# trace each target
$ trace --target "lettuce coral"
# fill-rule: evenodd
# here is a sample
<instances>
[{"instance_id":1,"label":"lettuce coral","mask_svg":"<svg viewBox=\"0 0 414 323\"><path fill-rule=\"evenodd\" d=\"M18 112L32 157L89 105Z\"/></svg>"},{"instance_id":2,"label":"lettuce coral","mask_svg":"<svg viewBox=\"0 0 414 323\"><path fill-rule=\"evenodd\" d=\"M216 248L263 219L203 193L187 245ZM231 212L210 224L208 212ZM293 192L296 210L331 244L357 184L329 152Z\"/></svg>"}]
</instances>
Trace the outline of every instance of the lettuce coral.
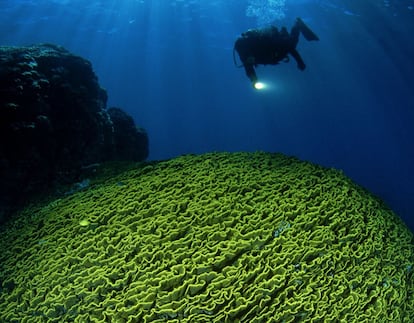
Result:
<instances>
[{"instance_id":1,"label":"lettuce coral","mask_svg":"<svg viewBox=\"0 0 414 323\"><path fill-rule=\"evenodd\" d=\"M414 322L412 265L414 252L413 236L397 216L379 200L351 181L340 171L324 168L282 154L254 153L213 153L196 156L188 155L165 161L149 163L118 175L46 205L28 208L2 229L0 237L0 322L346 322Z\"/></svg>"}]
</instances>

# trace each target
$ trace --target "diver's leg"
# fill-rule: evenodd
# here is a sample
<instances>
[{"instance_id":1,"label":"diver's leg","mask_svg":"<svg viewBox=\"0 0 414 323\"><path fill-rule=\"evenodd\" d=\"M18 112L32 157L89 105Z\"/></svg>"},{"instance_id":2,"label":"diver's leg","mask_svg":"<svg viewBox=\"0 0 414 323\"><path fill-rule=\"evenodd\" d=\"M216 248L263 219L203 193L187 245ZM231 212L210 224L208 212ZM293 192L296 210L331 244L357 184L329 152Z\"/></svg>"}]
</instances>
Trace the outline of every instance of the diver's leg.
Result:
<instances>
[{"instance_id":1,"label":"diver's leg","mask_svg":"<svg viewBox=\"0 0 414 323\"><path fill-rule=\"evenodd\" d=\"M306 66L303 60L300 55L296 49L294 49L290 51L290 53L293 57L297 63L297 67L301 70L303 71L306 67Z\"/></svg>"},{"instance_id":2,"label":"diver's leg","mask_svg":"<svg viewBox=\"0 0 414 323\"><path fill-rule=\"evenodd\" d=\"M299 25L297 20L295 24L292 28L290 32L290 36L296 40L298 40L299 35L300 31L300 25Z\"/></svg>"},{"instance_id":3,"label":"diver's leg","mask_svg":"<svg viewBox=\"0 0 414 323\"><path fill-rule=\"evenodd\" d=\"M295 27L298 29L298 33L300 31L307 41L314 41L319 40L319 38L300 18L297 18L295 25L292 29L292 31Z\"/></svg>"},{"instance_id":4,"label":"diver's leg","mask_svg":"<svg viewBox=\"0 0 414 323\"><path fill-rule=\"evenodd\" d=\"M290 32L290 36L291 40L294 45L295 48L297 44L299 39L300 27L297 21L296 21L295 25L292 28Z\"/></svg>"}]
</instances>

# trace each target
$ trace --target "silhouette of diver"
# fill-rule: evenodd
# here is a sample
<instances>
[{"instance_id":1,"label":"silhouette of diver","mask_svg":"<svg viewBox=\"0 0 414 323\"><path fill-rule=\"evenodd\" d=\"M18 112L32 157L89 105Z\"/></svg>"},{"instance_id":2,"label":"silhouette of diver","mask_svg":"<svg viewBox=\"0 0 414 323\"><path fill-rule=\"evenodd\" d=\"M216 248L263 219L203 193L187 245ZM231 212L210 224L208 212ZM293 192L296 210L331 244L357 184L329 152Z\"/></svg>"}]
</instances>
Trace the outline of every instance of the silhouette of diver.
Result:
<instances>
[{"instance_id":1,"label":"silhouette of diver","mask_svg":"<svg viewBox=\"0 0 414 323\"><path fill-rule=\"evenodd\" d=\"M248 78L250 79L254 87L258 84L258 79L256 75L255 68L259 64L268 64L275 65L282 61L289 62L289 53L295 60L299 69L303 71L306 66L296 48L299 38L300 33L309 41L314 41L319 40L318 36L298 17L295 24L292 28L290 34L284 26L279 30L274 26L263 29L252 29L245 32L236 40L234 50L237 51Z\"/></svg>"}]
</instances>

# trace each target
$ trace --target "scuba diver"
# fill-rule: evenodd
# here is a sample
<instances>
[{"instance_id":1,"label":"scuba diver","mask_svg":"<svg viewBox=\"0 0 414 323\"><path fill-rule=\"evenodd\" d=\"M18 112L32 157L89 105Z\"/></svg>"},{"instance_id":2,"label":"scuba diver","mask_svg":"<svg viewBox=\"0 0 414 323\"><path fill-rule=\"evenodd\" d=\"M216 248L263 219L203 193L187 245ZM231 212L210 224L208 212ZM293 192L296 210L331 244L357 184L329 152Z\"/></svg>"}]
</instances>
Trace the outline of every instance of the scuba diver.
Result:
<instances>
[{"instance_id":1,"label":"scuba diver","mask_svg":"<svg viewBox=\"0 0 414 323\"><path fill-rule=\"evenodd\" d=\"M238 54L242 63L241 67L243 66L248 77L255 88L259 88L260 84L256 75L255 68L259 64L267 65L265 64L277 65L280 61L289 62L289 53L295 60L299 69L303 71L306 66L296 48L299 38L300 33L309 41L315 41L319 40L318 36L298 17L289 34L285 26L279 30L274 26L263 29L255 29L245 32L236 40L234 49Z\"/></svg>"}]
</instances>

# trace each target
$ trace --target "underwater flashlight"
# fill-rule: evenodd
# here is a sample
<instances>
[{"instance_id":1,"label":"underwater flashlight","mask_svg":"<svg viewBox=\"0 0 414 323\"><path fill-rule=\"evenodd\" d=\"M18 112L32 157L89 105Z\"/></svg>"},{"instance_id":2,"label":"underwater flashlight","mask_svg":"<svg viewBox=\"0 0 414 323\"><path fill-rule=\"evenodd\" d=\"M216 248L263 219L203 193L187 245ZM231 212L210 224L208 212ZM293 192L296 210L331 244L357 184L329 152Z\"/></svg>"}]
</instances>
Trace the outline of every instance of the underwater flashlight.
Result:
<instances>
[{"instance_id":1,"label":"underwater flashlight","mask_svg":"<svg viewBox=\"0 0 414 323\"><path fill-rule=\"evenodd\" d=\"M265 88L266 86L264 83L260 82L255 82L254 84L254 88L258 90L261 90Z\"/></svg>"}]
</instances>

